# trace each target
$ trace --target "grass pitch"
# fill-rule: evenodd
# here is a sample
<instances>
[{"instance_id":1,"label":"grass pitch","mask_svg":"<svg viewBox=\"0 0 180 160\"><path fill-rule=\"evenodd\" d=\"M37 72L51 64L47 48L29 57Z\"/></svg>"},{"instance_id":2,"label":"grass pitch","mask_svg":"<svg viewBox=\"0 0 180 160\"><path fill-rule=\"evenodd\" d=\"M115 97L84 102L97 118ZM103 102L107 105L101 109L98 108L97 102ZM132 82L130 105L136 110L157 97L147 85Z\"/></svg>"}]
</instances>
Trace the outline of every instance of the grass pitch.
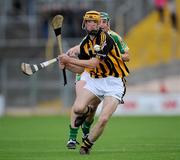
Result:
<instances>
[{"instance_id":1,"label":"grass pitch","mask_svg":"<svg viewBox=\"0 0 180 160\"><path fill-rule=\"evenodd\" d=\"M103 135L94 145L90 155L79 155L79 147L75 150L67 150L65 146L67 141L69 128L69 117L55 116L57 117L6 117L0 118L0 160L79 160L83 159L88 160L180 160L180 117L113 117L108 124ZM81 141L81 131L77 140Z\"/></svg>"}]
</instances>

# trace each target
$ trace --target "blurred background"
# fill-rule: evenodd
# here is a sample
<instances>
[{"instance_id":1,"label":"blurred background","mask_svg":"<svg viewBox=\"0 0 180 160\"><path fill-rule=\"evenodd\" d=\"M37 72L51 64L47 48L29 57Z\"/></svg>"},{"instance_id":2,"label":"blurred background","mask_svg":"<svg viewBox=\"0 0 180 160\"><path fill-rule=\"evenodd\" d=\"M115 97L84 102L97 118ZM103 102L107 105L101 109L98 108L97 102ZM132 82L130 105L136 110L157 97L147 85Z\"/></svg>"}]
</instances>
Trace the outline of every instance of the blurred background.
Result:
<instances>
[{"instance_id":1,"label":"blurred background","mask_svg":"<svg viewBox=\"0 0 180 160\"><path fill-rule=\"evenodd\" d=\"M79 43L85 34L81 28L82 18L86 11L91 10L103 11L108 12L111 18L111 29L117 32L125 40L129 47L131 60L127 65L131 73L127 80L127 93L124 99L126 104L118 108L115 114L119 115L180 115L180 34L179 30L180 12L180 0L85 0L0 0L0 115L25 115L48 114L59 114L68 113L75 97L74 85L75 74L67 71L68 83L64 88L63 83L63 78L62 73L57 64L53 64L47 68L40 71L30 77L27 76L22 73L20 67L21 62L32 63L39 63L57 56L58 50L55 36L52 29L51 23L52 17L58 14L62 14L64 18L62 29L63 50L66 51L71 47Z\"/></svg>"}]
</instances>

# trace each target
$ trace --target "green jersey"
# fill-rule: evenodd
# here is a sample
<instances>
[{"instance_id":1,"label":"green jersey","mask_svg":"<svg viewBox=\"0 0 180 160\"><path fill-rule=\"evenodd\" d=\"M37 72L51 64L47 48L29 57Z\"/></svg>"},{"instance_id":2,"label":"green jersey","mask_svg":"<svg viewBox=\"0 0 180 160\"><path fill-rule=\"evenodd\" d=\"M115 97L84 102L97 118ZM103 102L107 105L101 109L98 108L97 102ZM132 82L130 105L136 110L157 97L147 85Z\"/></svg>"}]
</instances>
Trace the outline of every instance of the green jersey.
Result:
<instances>
[{"instance_id":1,"label":"green jersey","mask_svg":"<svg viewBox=\"0 0 180 160\"><path fill-rule=\"evenodd\" d=\"M108 33L110 35L117 45L121 53L122 54L123 54L129 50L129 49L127 45L123 39L115 32L111 30L109 30Z\"/></svg>"}]
</instances>

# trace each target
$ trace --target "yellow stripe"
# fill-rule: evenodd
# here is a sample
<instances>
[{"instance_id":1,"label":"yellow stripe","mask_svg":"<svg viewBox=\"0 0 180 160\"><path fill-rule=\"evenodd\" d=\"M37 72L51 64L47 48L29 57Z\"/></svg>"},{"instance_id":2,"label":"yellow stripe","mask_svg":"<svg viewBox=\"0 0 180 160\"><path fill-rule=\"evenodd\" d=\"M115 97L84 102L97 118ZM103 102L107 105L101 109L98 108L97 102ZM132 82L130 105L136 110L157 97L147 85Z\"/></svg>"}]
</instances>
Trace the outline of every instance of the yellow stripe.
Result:
<instances>
[{"instance_id":1,"label":"yellow stripe","mask_svg":"<svg viewBox=\"0 0 180 160\"><path fill-rule=\"evenodd\" d=\"M88 52L88 46L89 45L85 44L84 49L87 54Z\"/></svg>"}]
</instances>

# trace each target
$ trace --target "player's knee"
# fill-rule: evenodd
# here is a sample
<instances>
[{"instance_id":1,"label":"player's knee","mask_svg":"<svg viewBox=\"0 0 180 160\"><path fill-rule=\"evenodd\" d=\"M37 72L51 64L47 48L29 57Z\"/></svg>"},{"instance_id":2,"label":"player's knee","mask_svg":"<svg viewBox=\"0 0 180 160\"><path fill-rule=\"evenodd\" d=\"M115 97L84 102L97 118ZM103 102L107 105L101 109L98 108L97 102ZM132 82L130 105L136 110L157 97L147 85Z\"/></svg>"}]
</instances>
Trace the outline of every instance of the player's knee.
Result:
<instances>
[{"instance_id":1,"label":"player's knee","mask_svg":"<svg viewBox=\"0 0 180 160\"><path fill-rule=\"evenodd\" d=\"M99 118L99 122L101 126L105 126L107 123L109 119L109 117L107 116L103 116L105 115L102 116Z\"/></svg>"},{"instance_id":2,"label":"player's knee","mask_svg":"<svg viewBox=\"0 0 180 160\"><path fill-rule=\"evenodd\" d=\"M73 112L76 114L80 114L84 113L84 108L81 106L76 106L78 105L74 106L73 107Z\"/></svg>"}]
</instances>

